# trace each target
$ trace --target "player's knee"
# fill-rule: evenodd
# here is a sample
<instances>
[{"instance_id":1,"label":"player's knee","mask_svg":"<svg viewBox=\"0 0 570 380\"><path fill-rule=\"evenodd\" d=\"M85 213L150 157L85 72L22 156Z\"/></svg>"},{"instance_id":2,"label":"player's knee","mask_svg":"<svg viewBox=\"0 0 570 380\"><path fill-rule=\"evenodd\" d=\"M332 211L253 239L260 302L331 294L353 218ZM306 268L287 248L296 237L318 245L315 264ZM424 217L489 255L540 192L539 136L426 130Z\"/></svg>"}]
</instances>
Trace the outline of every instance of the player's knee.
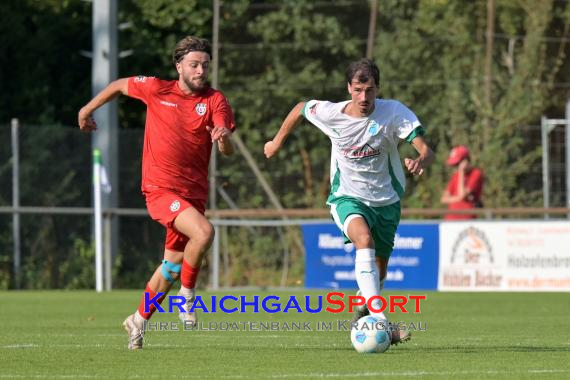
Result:
<instances>
[{"instance_id":1,"label":"player's knee","mask_svg":"<svg viewBox=\"0 0 570 380\"><path fill-rule=\"evenodd\" d=\"M374 247L374 241L370 233L360 233L355 236L351 236L351 239L353 243L357 248L357 249L364 248L370 248Z\"/></svg>"},{"instance_id":2,"label":"player's knee","mask_svg":"<svg viewBox=\"0 0 570 380\"><path fill-rule=\"evenodd\" d=\"M198 234L195 238L195 240L200 246L205 248L209 248L212 243L215 234L215 230L212 224L208 222L209 223L203 223L200 228L200 230Z\"/></svg>"},{"instance_id":3,"label":"player's knee","mask_svg":"<svg viewBox=\"0 0 570 380\"><path fill-rule=\"evenodd\" d=\"M168 260L163 260L162 262L161 273L164 278L170 283L172 284L173 283L179 278L181 270L181 264L167 261Z\"/></svg>"}]
</instances>

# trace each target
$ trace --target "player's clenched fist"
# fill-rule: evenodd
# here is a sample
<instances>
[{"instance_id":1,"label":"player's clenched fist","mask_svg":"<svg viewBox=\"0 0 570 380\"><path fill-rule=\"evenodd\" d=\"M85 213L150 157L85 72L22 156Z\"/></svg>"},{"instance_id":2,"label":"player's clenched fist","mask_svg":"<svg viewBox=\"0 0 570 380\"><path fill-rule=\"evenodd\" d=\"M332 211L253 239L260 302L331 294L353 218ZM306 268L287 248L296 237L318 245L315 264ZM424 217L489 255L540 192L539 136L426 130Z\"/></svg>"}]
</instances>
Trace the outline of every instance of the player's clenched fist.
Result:
<instances>
[{"instance_id":1,"label":"player's clenched fist","mask_svg":"<svg viewBox=\"0 0 570 380\"><path fill-rule=\"evenodd\" d=\"M272 140L266 143L264 147L264 153L266 157L268 159L272 157L279 151L280 147L279 145Z\"/></svg>"},{"instance_id":2,"label":"player's clenched fist","mask_svg":"<svg viewBox=\"0 0 570 380\"><path fill-rule=\"evenodd\" d=\"M95 121L89 112L85 111L84 107L79 111L78 116L78 124L81 130L81 131L88 132L92 131L97 129L97 125Z\"/></svg>"},{"instance_id":3,"label":"player's clenched fist","mask_svg":"<svg viewBox=\"0 0 570 380\"><path fill-rule=\"evenodd\" d=\"M214 128L207 126L206 128L209 133L210 133L212 141L213 142L217 141L227 136L231 135L231 133L232 133L230 129L225 127L214 127Z\"/></svg>"}]
</instances>

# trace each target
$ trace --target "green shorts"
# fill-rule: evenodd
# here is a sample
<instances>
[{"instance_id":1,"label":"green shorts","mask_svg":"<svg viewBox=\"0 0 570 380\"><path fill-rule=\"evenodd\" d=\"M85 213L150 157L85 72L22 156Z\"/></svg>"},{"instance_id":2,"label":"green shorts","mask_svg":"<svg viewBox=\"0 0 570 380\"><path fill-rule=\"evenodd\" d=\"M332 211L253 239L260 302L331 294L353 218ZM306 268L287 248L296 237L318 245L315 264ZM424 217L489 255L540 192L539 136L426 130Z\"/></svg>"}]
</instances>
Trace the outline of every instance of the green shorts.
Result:
<instances>
[{"instance_id":1,"label":"green shorts","mask_svg":"<svg viewBox=\"0 0 570 380\"><path fill-rule=\"evenodd\" d=\"M346 196L341 196L333 199L329 199L328 203L331 208L331 213L334 220L343 233L346 243L351 242L346 233L345 221L352 215L361 215L366 221L370 229L375 245L376 255L385 258L389 258L393 250L395 234L400 220L401 210L401 206L400 201L387 206L377 207L368 206L354 198Z\"/></svg>"}]
</instances>

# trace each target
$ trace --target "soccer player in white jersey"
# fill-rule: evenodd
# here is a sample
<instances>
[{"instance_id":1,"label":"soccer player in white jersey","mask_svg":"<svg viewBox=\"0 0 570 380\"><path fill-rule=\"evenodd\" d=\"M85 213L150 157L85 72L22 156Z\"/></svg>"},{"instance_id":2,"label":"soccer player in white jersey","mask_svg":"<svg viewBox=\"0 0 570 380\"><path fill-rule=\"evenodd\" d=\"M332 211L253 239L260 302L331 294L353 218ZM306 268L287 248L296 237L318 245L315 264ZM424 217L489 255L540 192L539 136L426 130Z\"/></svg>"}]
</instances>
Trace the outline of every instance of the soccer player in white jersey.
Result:
<instances>
[{"instance_id":1,"label":"soccer player in white jersey","mask_svg":"<svg viewBox=\"0 0 570 380\"><path fill-rule=\"evenodd\" d=\"M304 117L328 136L332 144L331 161L331 190L327 200L333 219L349 241L353 243L356 249L355 272L360 294L367 300L376 295L380 295L387 272L388 262L393 249L395 233L400 220L401 207L400 201L405 189L405 176L398 150L398 144L403 140L409 142L419 154L416 158L404 158L404 165L412 175L422 175L425 167L433 161L434 154L423 138L424 130L415 114L401 103L395 100L386 100L377 98L379 87L379 69L371 59L361 59L348 65L346 73L347 87L351 100L336 103L319 100L298 103L288 114L274 138L265 144L264 151L267 158L273 157L283 145L287 137ZM408 331L392 330L392 345L411 339ZM380 300L376 298L371 304L373 310L382 308ZM355 315L356 319L369 313L368 309L364 307ZM374 316L387 321L385 314L372 312Z\"/></svg>"}]
</instances>

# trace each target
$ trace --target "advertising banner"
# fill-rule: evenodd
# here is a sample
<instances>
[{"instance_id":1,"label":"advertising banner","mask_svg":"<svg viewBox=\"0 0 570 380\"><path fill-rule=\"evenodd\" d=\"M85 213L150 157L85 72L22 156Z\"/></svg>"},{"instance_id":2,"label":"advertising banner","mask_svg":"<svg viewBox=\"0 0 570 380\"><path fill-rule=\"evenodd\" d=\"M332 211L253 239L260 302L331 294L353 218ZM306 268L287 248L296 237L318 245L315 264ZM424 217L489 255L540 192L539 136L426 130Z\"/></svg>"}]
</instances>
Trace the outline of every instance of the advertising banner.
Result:
<instances>
[{"instance_id":1,"label":"advertising banner","mask_svg":"<svg viewBox=\"0 0 570 380\"><path fill-rule=\"evenodd\" d=\"M570 222L564 221L510 222L457 222L440 224L440 252L438 289L458 291L570 291Z\"/></svg>"},{"instance_id":2,"label":"advertising banner","mask_svg":"<svg viewBox=\"0 0 570 380\"><path fill-rule=\"evenodd\" d=\"M437 279L439 243L438 224L401 224L398 228L395 240L395 248L390 259L385 289L416 289L435 290L437 286ZM306 252L305 287L310 288L330 288L337 289L342 288L357 289L354 270L354 248L352 244L345 244L343 234L333 222L329 224L312 224L302 225L303 238Z\"/></svg>"}]
</instances>

